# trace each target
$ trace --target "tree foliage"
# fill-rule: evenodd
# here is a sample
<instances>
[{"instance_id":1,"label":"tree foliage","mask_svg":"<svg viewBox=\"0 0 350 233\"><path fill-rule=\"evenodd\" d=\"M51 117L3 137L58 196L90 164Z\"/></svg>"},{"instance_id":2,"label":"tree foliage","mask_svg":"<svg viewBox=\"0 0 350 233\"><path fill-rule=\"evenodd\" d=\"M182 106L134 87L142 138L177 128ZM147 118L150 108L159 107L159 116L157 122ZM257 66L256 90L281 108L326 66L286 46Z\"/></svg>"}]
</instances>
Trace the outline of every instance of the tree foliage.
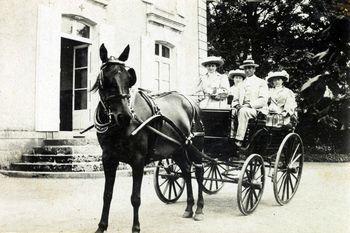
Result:
<instances>
[{"instance_id":1,"label":"tree foliage","mask_svg":"<svg viewBox=\"0 0 350 233\"><path fill-rule=\"evenodd\" d=\"M208 30L209 54L222 56L226 61L223 67L224 71L237 68L250 52L260 66L256 73L260 77L265 77L269 71L274 71L284 69L291 75L291 81L286 85L299 94L299 102L302 109L301 120L308 119L306 123L301 122L300 127L311 127L309 131L303 130L307 137L314 136L310 144L329 140L330 131L349 130L349 81L350 21L350 0L333 1L329 0L278 0L274 1L264 0L260 2L243 0L222 0L208 3ZM312 135L316 127L322 126L319 136ZM323 98L326 91L333 93L333 98Z\"/></svg>"}]
</instances>

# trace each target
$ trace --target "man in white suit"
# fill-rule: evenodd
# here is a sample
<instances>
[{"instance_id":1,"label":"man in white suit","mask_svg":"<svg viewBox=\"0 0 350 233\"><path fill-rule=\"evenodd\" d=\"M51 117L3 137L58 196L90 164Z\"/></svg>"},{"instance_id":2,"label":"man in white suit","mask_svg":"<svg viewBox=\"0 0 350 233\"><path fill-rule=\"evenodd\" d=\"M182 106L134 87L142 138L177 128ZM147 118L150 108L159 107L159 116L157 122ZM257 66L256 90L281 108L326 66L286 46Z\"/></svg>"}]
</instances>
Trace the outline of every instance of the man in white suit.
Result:
<instances>
[{"instance_id":1,"label":"man in white suit","mask_svg":"<svg viewBox=\"0 0 350 233\"><path fill-rule=\"evenodd\" d=\"M246 76L246 78L243 83L245 91L242 107L241 105L237 114L238 120L238 124L236 136L235 138L236 140L235 144L239 147L242 146L242 142L244 138L247 128L249 119L257 117L259 111L265 114L267 113L268 89L268 86L266 81L256 76L255 75L255 71L258 66L251 57L248 57L239 68L244 69Z\"/></svg>"}]
</instances>

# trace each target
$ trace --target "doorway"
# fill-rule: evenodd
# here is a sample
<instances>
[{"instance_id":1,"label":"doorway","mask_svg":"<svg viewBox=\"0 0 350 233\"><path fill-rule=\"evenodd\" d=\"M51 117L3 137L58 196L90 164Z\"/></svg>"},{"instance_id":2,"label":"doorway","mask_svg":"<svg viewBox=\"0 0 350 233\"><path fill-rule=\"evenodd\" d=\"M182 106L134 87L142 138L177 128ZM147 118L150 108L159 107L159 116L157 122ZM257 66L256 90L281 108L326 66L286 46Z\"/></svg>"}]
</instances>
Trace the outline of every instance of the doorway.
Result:
<instances>
[{"instance_id":1,"label":"doorway","mask_svg":"<svg viewBox=\"0 0 350 233\"><path fill-rule=\"evenodd\" d=\"M61 64L60 81L60 131L66 131L79 130L87 127L89 123L88 107L89 103L88 98L89 98L88 87L89 77L88 79L89 70L88 66L89 62L89 44L82 42L65 38L61 38L61 59L60 66Z\"/></svg>"}]
</instances>

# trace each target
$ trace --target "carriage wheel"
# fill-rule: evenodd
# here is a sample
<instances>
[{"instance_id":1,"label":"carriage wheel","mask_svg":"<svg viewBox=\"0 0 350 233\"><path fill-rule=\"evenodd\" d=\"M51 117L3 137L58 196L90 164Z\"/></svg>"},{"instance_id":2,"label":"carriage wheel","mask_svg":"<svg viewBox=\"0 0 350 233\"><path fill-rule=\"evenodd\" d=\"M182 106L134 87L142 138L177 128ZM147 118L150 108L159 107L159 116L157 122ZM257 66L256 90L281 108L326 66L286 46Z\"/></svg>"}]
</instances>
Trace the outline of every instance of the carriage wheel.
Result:
<instances>
[{"instance_id":1,"label":"carriage wheel","mask_svg":"<svg viewBox=\"0 0 350 233\"><path fill-rule=\"evenodd\" d=\"M246 159L240 172L238 183L237 196L238 207L242 214L247 215L253 212L257 207L259 203L263 193L265 182L265 168L263 159L260 155L256 154L252 154Z\"/></svg>"},{"instance_id":2,"label":"carriage wheel","mask_svg":"<svg viewBox=\"0 0 350 233\"><path fill-rule=\"evenodd\" d=\"M163 160L159 161L155 169L154 176L154 185L156 193L160 200L167 204L174 203L179 199L183 192L185 186L185 182L182 176L182 173L178 165L177 166L173 159L168 158Z\"/></svg>"},{"instance_id":3,"label":"carriage wheel","mask_svg":"<svg viewBox=\"0 0 350 233\"><path fill-rule=\"evenodd\" d=\"M304 150L302 141L299 135L295 133L289 133L283 140L281 144L277 153L276 160L274 165L273 184L275 199L280 205L284 205L288 203L292 198L296 192L300 182L302 172L304 156Z\"/></svg>"},{"instance_id":4,"label":"carriage wheel","mask_svg":"<svg viewBox=\"0 0 350 233\"><path fill-rule=\"evenodd\" d=\"M220 181L223 179L222 174L222 173L227 170L223 167L223 165L217 162L210 161L204 162L204 166L203 185L203 191L209 195L217 193L223 186L224 182Z\"/></svg>"}]
</instances>

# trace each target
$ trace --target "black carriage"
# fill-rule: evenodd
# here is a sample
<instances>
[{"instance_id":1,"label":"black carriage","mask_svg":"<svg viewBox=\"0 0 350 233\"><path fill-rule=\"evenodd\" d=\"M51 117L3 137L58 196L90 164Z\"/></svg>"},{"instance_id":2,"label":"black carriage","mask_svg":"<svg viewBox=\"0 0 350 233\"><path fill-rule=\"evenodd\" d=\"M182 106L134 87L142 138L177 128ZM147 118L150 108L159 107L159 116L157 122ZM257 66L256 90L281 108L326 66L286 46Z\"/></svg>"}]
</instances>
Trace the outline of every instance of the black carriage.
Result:
<instances>
[{"instance_id":1,"label":"black carriage","mask_svg":"<svg viewBox=\"0 0 350 233\"><path fill-rule=\"evenodd\" d=\"M237 184L237 200L238 206L242 214L246 215L252 213L257 207L263 194L266 177L271 178L275 198L279 205L286 205L296 193L301 177L303 165L304 153L303 143L299 135L294 132L294 127L288 126L278 127L270 127L266 126L266 120L261 114L256 118L249 121L247 132L244 139L242 148L235 147L233 140L230 136L231 126L231 110L207 109L202 109L202 119L205 131L204 135L198 134L195 136L204 140L203 151L206 156L204 160L204 172L203 190L208 194L215 194L223 187L224 183L233 183ZM177 201L183 192L185 185L180 169L170 157L158 162L154 175L154 184L156 192L161 201L168 203L173 203Z\"/></svg>"}]
</instances>

